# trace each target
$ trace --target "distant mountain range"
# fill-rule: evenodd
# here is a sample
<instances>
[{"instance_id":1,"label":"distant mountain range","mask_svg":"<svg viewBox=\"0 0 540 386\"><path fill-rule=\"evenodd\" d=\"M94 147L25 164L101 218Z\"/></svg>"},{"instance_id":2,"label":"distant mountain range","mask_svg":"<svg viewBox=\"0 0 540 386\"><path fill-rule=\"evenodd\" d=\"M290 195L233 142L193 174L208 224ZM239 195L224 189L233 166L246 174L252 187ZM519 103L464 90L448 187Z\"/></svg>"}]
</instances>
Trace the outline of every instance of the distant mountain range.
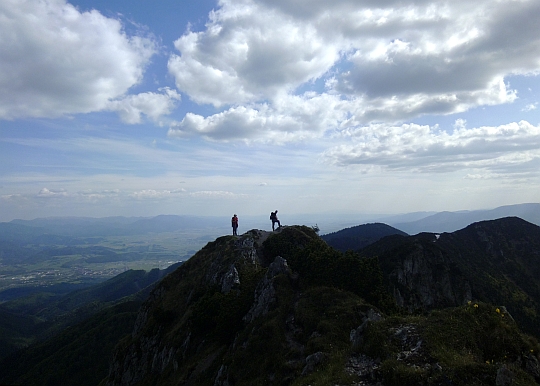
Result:
<instances>
[{"instance_id":1,"label":"distant mountain range","mask_svg":"<svg viewBox=\"0 0 540 386\"><path fill-rule=\"evenodd\" d=\"M368 223L347 228L320 236L331 246L343 252L350 250L356 251L374 243L385 236L396 235L413 235L425 232L432 233L446 233L458 231L476 222L492 220L509 217L518 217L531 223L540 226L540 204L532 203L516 205L504 206L489 210L449 212L418 212L395 216L382 218L380 222ZM406 221L413 217L414 221Z\"/></svg>"},{"instance_id":2,"label":"distant mountain range","mask_svg":"<svg viewBox=\"0 0 540 386\"><path fill-rule=\"evenodd\" d=\"M489 210L462 211L454 212L442 212L426 215L425 217L412 221L404 220L398 217L383 219L380 220L390 225L409 234L416 234L422 232L431 232L435 233L452 232L463 228L475 222L514 216L521 218L536 225L540 225L540 204L536 203L503 206ZM408 218L406 214L404 218Z\"/></svg>"},{"instance_id":3,"label":"distant mountain range","mask_svg":"<svg viewBox=\"0 0 540 386\"><path fill-rule=\"evenodd\" d=\"M213 227L222 222L222 218L215 217L161 215L149 218L133 217L110 217L100 218L78 217L62 217L40 218L32 220L16 220L0 223L0 238L7 239L37 238L42 235L51 235L77 237L122 236L137 235L152 233L172 232L184 229L203 229Z\"/></svg>"},{"instance_id":4,"label":"distant mountain range","mask_svg":"<svg viewBox=\"0 0 540 386\"><path fill-rule=\"evenodd\" d=\"M69 244L69 237L87 238L94 237L123 236L170 232L181 230L228 230L230 218L223 216L210 216L161 215L153 217L108 217L102 218L74 217L40 218L32 220L14 220L10 222L0 222L0 240L12 241L17 240L38 242L46 236L48 241L55 237L59 244ZM341 230L346 227L363 223L384 223L409 234L424 232L453 232L475 222L512 216L516 216L540 226L540 202L503 206L488 210L459 211L451 212L417 212L388 216L376 216L358 215L359 220L349 214L345 223L341 215L285 215L283 223L288 224L297 218L305 225L319 223L321 229L331 229ZM244 216L240 218L241 229L247 230L252 228L263 229L270 224L266 216Z\"/></svg>"}]
</instances>

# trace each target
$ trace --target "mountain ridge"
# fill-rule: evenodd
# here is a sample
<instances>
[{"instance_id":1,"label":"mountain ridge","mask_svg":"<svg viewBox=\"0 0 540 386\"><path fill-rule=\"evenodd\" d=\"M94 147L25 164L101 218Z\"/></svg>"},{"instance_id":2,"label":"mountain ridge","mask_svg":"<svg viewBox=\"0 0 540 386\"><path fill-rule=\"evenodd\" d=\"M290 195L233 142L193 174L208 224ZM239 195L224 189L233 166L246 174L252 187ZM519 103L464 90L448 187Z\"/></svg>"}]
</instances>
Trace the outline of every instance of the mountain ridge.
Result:
<instances>
[{"instance_id":1,"label":"mountain ridge","mask_svg":"<svg viewBox=\"0 0 540 386\"><path fill-rule=\"evenodd\" d=\"M414 234L422 232L430 232L434 233L451 232L461 229L475 222L491 220L504 217L515 216L519 217L529 222L540 225L540 203L525 203L527 204L509 205L503 206L488 210L463 211L453 212L446 211L436 213L421 219L415 221L402 223L390 222L390 225L399 229L409 234Z\"/></svg>"},{"instance_id":2,"label":"mountain ridge","mask_svg":"<svg viewBox=\"0 0 540 386\"><path fill-rule=\"evenodd\" d=\"M463 266L454 266L454 257L437 244L444 235L389 236L374 243L370 250L386 250L387 256L357 258L353 251L342 254L331 248L306 227L287 227L261 241L262 232L254 230L237 238L224 236L209 244L179 269L164 279L141 308L133 333L115 352L106 385L151 384L206 384L210 385L287 384L297 385L326 384L321 374L335 379L332 384L355 384L353 379L371 384L399 385L409 376L409 384L440 384L447 378L457 385L492 385L501 366L511 366L514 375L528 384L540 381L537 351L539 343L520 334L510 312L502 306L492 306L472 297L482 293L469 282L470 276ZM444 358L444 350L440 352L430 345L452 345L451 340L458 338L431 328L428 316L399 316L396 308L410 311L447 309L446 316L469 324L468 318L473 318L481 329L471 328L482 340L465 344L477 353L467 359L457 346L452 348L468 364L464 367ZM507 354L506 360L489 345L490 338L483 332L490 329L501 334L501 351ZM348 378L343 372L351 361L360 361L370 368L369 375L357 370ZM518 219L518 229L532 228L534 234L526 240L535 240L540 228ZM495 220L494 230L516 226L514 219ZM486 358L498 361L498 366L486 367ZM432 363L443 363L443 372L435 371ZM395 356L409 356L409 361L395 362ZM421 357L412 360L418 347L423 347ZM402 336L405 340L399 347L392 342ZM427 266L430 257L438 254L439 258ZM508 236L507 240L522 240L519 235ZM428 270L414 269L418 264L424 264ZM418 272L427 277L421 280L414 276ZM341 371L329 363L341 363ZM486 224L472 224L473 230ZM389 297L395 299L395 306L388 302ZM392 245L381 248L389 239ZM520 324L526 315L519 314ZM439 280L449 285L438 286ZM436 320L438 313L429 313ZM502 336L515 333L512 338ZM473 375L478 370L483 376Z\"/></svg>"},{"instance_id":3,"label":"mountain ridge","mask_svg":"<svg viewBox=\"0 0 540 386\"><path fill-rule=\"evenodd\" d=\"M210 242L187 261L156 284L135 314L124 315L134 322L131 332L122 336L112 355L108 376L104 371L100 385L145 385L149 384L236 386L257 384L280 385L420 385L492 385L500 382L503 373L514 386L540 384L538 315L539 311L540 227L518 218L511 217L475 223L452 233L420 233L412 236L388 235L361 249L343 253L332 248L309 226L285 226L274 232L251 230L239 236L222 236ZM24 371L28 376L12 374L12 382L24 380L26 384L43 384L43 379L32 378L44 370L37 365ZM76 343L80 349L99 337L85 334L84 340ZM39 358L52 342L35 353ZM107 320L115 320L112 309ZM59 381L53 374L48 379ZM522 328L533 335L524 335ZM61 383L69 385L69 378ZM73 384L82 384L79 378Z\"/></svg>"}]
</instances>

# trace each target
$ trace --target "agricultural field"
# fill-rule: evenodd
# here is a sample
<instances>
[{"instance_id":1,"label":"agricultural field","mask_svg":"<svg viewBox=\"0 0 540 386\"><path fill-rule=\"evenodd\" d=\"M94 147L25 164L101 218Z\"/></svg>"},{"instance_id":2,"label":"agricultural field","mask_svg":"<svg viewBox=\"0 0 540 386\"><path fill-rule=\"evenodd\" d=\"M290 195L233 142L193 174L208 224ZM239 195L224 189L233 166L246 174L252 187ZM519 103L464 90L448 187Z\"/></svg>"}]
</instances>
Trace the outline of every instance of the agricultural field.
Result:
<instances>
[{"instance_id":1,"label":"agricultural field","mask_svg":"<svg viewBox=\"0 0 540 386\"><path fill-rule=\"evenodd\" d=\"M175 263L187 260L207 243L219 236L220 230L204 228L192 230L180 229L169 232L129 234L109 236L105 235L86 237L80 235L70 236L51 234L42 234L37 237L20 238L13 240L0 239L0 302L39 292L48 291L58 294L98 283L131 269L148 271L155 268L164 269Z\"/></svg>"}]
</instances>

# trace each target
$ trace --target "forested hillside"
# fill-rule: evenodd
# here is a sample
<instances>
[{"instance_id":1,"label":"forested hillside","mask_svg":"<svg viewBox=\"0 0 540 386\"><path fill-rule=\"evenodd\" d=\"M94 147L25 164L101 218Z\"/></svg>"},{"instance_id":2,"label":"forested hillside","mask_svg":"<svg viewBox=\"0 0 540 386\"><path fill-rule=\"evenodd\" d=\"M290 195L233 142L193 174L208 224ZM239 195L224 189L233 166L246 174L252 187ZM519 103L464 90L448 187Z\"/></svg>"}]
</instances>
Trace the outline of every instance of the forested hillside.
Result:
<instances>
[{"instance_id":1,"label":"forested hillside","mask_svg":"<svg viewBox=\"0 0 540 386\"><path fill-rule=\"evenodd\" d=\"M382 223L371 223L348 228L321 236L321 238L334 248L345 253L348 250L356 251L365 247L379 240L384 237L392 235L398 235L407 236L407 234L397 229Z\"/></svg>"}]
</instances>

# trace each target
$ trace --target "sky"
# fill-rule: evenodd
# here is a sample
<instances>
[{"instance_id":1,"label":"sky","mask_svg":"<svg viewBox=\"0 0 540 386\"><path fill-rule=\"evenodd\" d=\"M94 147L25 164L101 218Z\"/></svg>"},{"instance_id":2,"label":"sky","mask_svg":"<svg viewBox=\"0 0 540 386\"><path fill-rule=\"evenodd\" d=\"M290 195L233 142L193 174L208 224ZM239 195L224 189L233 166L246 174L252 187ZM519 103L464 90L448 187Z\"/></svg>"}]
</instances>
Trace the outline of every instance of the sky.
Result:
<instances>
[{"instance_id":1,"label":"sky","mask_svg":"<svg viewBox=\"0 0 540 386\"><path fill-rule=\"evenodd\" d=\"M540 201L540 2L536 0L454 0L450 1L344 0L175 0L1 0L0 5L0 221L56 216L153 216L161 214L216 215L262 215L279 208L280 220L299 213L341 214L490 209L498 206Z\"/></svg>"}]
</instances>

